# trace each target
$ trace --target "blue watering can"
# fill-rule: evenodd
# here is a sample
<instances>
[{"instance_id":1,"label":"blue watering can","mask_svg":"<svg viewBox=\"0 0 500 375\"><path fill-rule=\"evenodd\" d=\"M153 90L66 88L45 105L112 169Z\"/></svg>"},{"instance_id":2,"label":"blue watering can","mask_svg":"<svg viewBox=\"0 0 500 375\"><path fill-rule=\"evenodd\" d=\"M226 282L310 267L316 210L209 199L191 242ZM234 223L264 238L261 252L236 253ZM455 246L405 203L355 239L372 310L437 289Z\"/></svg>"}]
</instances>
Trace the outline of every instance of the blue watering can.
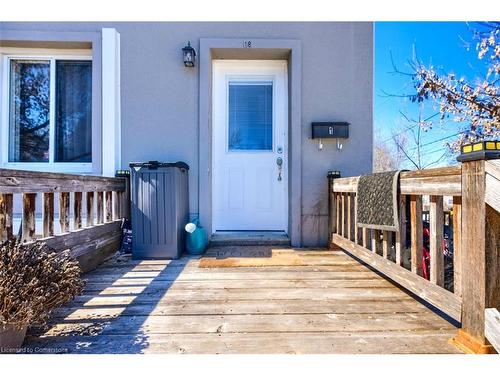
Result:
<instances>
[{"instance_id":1,"label":"blue watering can","mask_svg":"<svg viewBox=\"0 0 500 375\"><path fill-rule=\"evenodd\" d=\"M186 249L189 254L194 255L198 255L203 254L207 245L207 239L206 232L200 225L198 219L196 219L191 222L186 224L185 229L187 233L186 238Z\"/></svg>"}]
</instances>

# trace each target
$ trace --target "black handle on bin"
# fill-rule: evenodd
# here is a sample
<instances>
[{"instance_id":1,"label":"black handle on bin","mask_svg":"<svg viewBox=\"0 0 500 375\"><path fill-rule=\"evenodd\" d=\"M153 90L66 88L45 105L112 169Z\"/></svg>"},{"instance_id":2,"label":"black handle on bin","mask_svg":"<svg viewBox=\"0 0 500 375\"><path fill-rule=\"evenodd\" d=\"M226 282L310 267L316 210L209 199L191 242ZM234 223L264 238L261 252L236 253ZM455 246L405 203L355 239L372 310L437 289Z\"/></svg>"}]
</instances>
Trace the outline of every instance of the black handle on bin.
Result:
<instances>
[{"instance_id":1,"label":"black handle on bin","mask_svg":"<svg viewBox=\"0 0 500 375\"><path fill-rule=\"evenodd\" d=\"M152 160L154 161L150 161L146 164L148 164L148 168L151 169L158 169L158 168L160 164L158 161L156 161Z\"/></svg>"},{"instance_id":2,"label":"black handle on bin","mask_svg":"<svg viewBox=\"0 0 500 375\"><path fill-rule=\"evenodd\" d=\"M128 165L132 168L136 168L135 167L141 168L156 169L164 167L176 167L182 169L189 170L189 167L187 163L179 161L177 162L165 162L153 161L150 161L146 162L132 162Z\"/></svg>"}]
</instances>

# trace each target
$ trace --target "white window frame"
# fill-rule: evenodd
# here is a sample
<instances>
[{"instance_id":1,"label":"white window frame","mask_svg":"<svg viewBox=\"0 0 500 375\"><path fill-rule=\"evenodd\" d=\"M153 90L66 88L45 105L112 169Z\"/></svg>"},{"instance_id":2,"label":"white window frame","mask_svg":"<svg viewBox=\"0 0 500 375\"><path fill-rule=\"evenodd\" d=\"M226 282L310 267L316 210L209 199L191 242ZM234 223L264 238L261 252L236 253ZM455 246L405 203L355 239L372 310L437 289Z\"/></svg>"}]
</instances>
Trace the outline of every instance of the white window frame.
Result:
<instances>
[{"instance_id":1,"label":"white window frame","mask_svg":"<svg viewBox=\"0 0 500 375\"><path fill-rule=\"evenodd\" d=\"M92 164L96 156L92 154L92 162L78 163L54 162L55 132L55 106L56 60L92 61L91 51L78 51L78 53L60 53L55 54L53 50L41 51L39 50L20 53L17 48L13 53L4 52L0 51L1 55L1 69L3 77L2 82L1 102L0 137L1 146L0 159L2 168L29 170L44 172L83 173L92 173ZM49 135L49 162L9 162L9 144L10 94L10 60L37 60L50 61L50 112Z\"/></svg>"}]
</instances>

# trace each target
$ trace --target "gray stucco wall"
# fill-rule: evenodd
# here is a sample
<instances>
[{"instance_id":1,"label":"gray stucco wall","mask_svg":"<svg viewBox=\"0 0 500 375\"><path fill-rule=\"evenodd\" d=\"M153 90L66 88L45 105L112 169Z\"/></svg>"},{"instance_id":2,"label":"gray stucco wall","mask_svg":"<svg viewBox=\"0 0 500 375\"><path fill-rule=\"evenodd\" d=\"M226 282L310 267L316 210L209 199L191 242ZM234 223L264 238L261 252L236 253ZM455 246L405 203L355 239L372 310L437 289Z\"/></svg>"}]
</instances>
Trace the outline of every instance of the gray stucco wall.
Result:
<instances>
[{"instance_id":1,"label":"gray stucco wall","mask_svg":"<svg viewBox=\"0 0 500 375\"><path fill-rule=\"evenodd\" d=\"M185 68L182 63L181 48L189 41L199 51L199 38L274 38L297 39L301 41L302 53L302 245L307 246L325 245L327 240L327 189L326 174L328 170L340 170L344 177L371 171L372 161L373 32L372 23L359 22L305 23L214 23L175 23L5 23L0 23L0 30L69 31L99 31L104 27L114 27L121 34L122 165L127 166L130 161L153 160L182 160L190 164L190 212L196 215L198 208L198 141L198 118L198 68ZM342 149L337 151L335 141L324 141L324 149L319 152L317 141L310 140L310 122L330 120L351 122L349 138Z\"/></svg>"}]
</instances>

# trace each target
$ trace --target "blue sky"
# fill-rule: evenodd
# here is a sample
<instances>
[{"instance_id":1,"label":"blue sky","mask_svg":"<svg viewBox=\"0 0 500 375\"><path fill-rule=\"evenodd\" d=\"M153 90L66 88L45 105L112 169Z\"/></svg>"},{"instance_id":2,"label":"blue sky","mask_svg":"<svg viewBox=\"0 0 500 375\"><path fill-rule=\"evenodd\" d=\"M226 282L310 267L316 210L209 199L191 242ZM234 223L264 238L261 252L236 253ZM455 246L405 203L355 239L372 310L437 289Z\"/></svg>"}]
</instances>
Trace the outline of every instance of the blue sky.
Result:
<instances>
[{"instance_id":1,"label":"blue sky","mask_svg":"<svg viewBox=\"0 0 500 375\"><path fill-rule=\"evenodd\" d=\"M386 142L390 147L394 147L390 138L392 134L399 133L410 125L398 111L404 112L409 118L418 118L418 105L406 99L394 97L388 97L386 93L397 95L414 92L410 77L396 74L391 61L391 56L398 69L402 71L410 71L408 61L412 59L414 49L419 60L427 65L432 64L438 71L447 72L453 72L459 77L463 76L472 81L484 74L485 68L485 63L477 59L476 43L472 38L470 28L473 24L468 25L464 22L375 22L374 110L374 128L376 136L380 140ZM443 153L439 150L444 150L444 141L440 141L441 138L452 136L460 130L459 124L449 121L441 125L437 115L435 124L429 132L423 134L422 139L423 144L434 142L422 148L429 162L438 159ZM428 116L439 111L431 102L426 102L423 107L423 114ZM446 164L448 159L444 158L439 164ZM468 50L465 42L471 43ZM411 137L411 131L404 133Z\"/></svg>"}]
</instances>

